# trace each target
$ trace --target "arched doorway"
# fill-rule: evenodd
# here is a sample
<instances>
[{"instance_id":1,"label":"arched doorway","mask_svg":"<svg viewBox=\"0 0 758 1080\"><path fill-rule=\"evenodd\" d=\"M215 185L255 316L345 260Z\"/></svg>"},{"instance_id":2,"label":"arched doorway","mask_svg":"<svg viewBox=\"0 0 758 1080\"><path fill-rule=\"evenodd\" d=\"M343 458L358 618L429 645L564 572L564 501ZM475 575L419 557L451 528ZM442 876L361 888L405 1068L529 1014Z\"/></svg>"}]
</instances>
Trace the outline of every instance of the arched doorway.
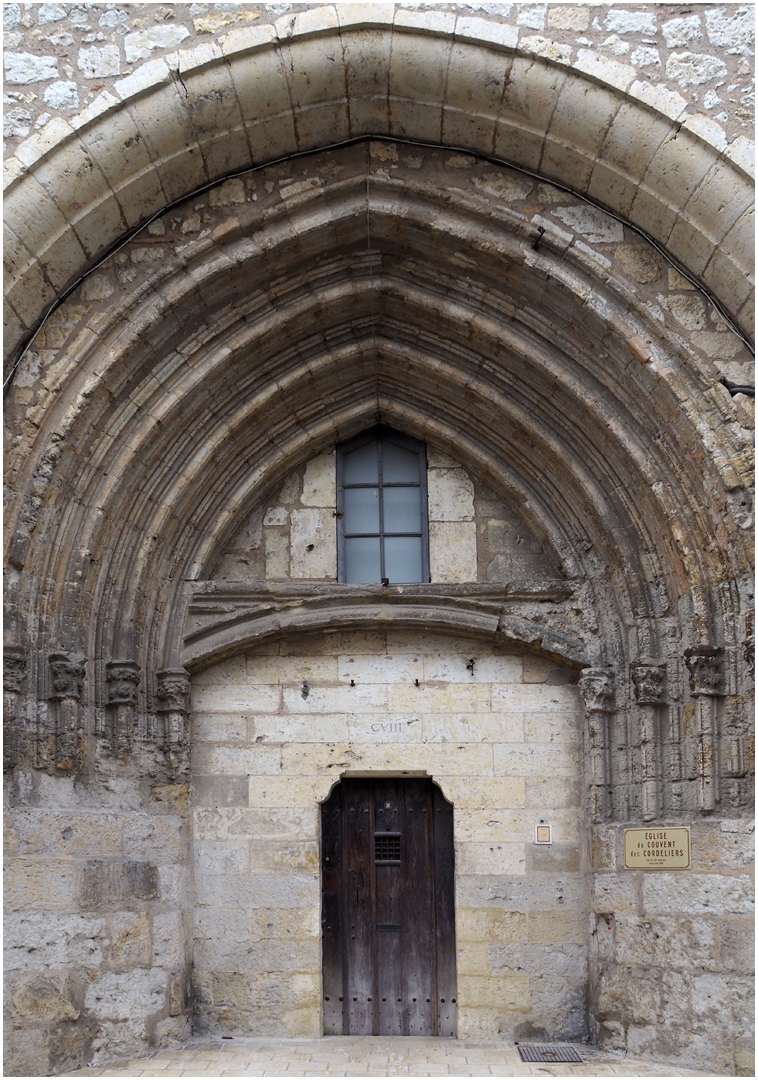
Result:
<instances>
[{"instance_id":1,"label":"arched doorway","mask_svg":"<svg viewBox=\"0 0 758 1080\"><path fill-rule=\"evenodd\" d=\"M324 1035L456 1035L453 807L430 779L390 777L343 778L321 808Z\"/></svg>"}]
</instances>

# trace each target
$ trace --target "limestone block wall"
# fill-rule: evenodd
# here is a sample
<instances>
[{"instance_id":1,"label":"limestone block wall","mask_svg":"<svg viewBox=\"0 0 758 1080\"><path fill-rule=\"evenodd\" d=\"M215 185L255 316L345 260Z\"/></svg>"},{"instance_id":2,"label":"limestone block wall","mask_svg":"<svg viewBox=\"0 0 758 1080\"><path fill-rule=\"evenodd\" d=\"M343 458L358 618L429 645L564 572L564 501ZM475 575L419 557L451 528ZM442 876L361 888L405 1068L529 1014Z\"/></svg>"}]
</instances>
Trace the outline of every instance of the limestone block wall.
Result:
<instances>
[{"instance_id":1,"label":"limestone block wall","mask_svg":"<svg viewBox=\"0 0 758 1080\"><path fill-rule=\"evenodd\" d=\"M188 901L190 893L188 862L188 786L184 784L152 784L113 776L104 783L17 772L6 793L4 854L6 863L4 934L5 1005L5 1070L7 1075L44 1075L143 1051L146 1044L166 1046L190 1034L189 1004Z\"/></svg>"},{"instance_id":2,"label":"limestone block wall","mask_svg":"<svg viewBox=\"0 0 758 1080\"><path fill-rule=\"evenodd\" d=\"M338 631L276 640L204 671L193 685L193 825L196 895L194 962L198 1021L207 1030L274 1036L321 1035L319 806L342 774L407 771L432 775L454 807L459 1038L579 1038L585 1033L588 893L581 796L580 713L573 672L550 661L497 648L488 641L394 630L368 633ZM547 849L533 846L533 824L541 819L553 824L555 844Z\"/></svg>"},{"instance_id":3,"label":"limestone block wall","mask_svg":"<svg viewBox=\"0 0 758 1080\"><path fill-rule=\"evenodd\" d=\"M754 1075L754 823L748 819L699 821L692 824L692 871L676 873L624 871L623 866L623 827L607 825L593 828L593 921L590 940L591 1026L600 1046L729 1075Z\"/></svg>"},{"instance_id":4,"label":"limestone block wall","mask_svg":"<svg viewBox=\"0 0 758 1080\"><path fill-rule=\"evenodd\" d=\"M554 578L562 576L559 561L546 541L537 539L520 516L483 482L471 476L457 460L431 446L427 446L430 578L434 583L506 581L522 578ZM209 576L213 579L239 581L264 580L337 580L336 457L334 450L317 455L289 476L279 490L260 502L242 523Z\"/></svg>"}]
</instances>

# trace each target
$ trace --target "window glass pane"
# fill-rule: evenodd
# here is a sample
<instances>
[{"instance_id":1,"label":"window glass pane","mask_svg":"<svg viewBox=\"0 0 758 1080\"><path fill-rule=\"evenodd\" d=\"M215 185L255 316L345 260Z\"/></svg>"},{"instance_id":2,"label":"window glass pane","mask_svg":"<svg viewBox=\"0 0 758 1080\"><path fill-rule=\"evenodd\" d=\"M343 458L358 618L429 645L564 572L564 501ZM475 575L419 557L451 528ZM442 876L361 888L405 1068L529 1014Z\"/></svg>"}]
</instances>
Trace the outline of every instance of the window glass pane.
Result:
<instances>
[{"instance_id":1,"label":"window glass pane","mask_svg":"<svg viewBox=\"0 0 758 1080\"><path fill-rule=\"evenodd\" d=\"M399 532L420 532L420 487L403 487L393 488L383 489L384 509L384 529L386 533Z\"/></svg>"},{"instance_id":2,"label":"window glass pane","mask_svg":"<svg viewBox=\"0 0 758 1080\"><path fill-rule=\"evenodd\" d=\"M350 583L381 583L380 542L378 537L370 538L345 538L345 582Z\"/></svg>"},{"instance_id":3,"label":"window glass pane","mask_svg":"<svg viewBox=\"0 0 758 1080\"><path fill-rule=\"evenodd\" d=\"M378 488L345 488L344 493L344 534L367 533L379 533L379 509Z\"/></svg>"},{"instance_id":4,"label":"window glass pane","mask_svg":"<svg viewBox=\"0 0 758 1080\"><path fill-rule=\"evenodd\" d=\"M405 449L385 439L382 444L383 460L383 482L419 482L419 454Z\"/></svg>"},{"instance_id":5,"label":"window glass pane","mask_svg":"<svg viewBox=\"0 0 758 1080\"><path fill-rule=\"evenodd\" d=\"M374 441L350 453L344 455L344 484L365 483L378 483L378 443Z\"/></svg>"},{"instance_id":6,"label":"window glass pane","mask_svg":"<svg viewBox=\"0 0 758 1080\"><path fill-rule=\"evenodd\" d=\"M400 583L421 582L422 563L421 556L421 537L386 537L385 542L385 575L391 584Z\"/></svg>"}]
</instances>

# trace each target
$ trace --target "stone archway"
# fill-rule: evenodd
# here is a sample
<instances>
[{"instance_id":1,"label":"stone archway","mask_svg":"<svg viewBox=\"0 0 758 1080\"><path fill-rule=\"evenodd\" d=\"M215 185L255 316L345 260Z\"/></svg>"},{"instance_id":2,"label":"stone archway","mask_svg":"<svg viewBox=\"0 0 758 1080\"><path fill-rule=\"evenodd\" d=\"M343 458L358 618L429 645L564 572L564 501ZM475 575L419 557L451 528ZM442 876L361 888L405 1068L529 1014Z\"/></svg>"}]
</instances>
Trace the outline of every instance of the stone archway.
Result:
<instances>
[{"instance_id":1,"label":"stone archway","mask_svg":"<svg viewBox=\"0 0 758 1080\"><path fill-rule=\"evenodd\" d=\"M624 822L697 821L736 880L726 917L737 924L748 904L729 844L750 799L750 676L742 657L752 638L746 414L721 381L748 357L744 342L661 256L664 247L690 279L707 284L734 323L749 311L742 237L749 200L738 144L721 151L675 99L651 94L620 66L589 55L572 64L519 47L492 21L410 12L349 19L340 6L231 36L201 52L147 65L102 98L81 122L30 141L12 167L7 217L20 242L10 248L10 347L22 344L48 303L121 239L126 242L63 301L14 368L10 394L9 653L6 761L20 826L45 814L59 828L48 850L12 861L13 949L50 914L88 933L102 966L82 984L79 945L68 943L59 1012L77 1014L75 1038L117 1051L122 1041L180 1039L188 1021L190 888L186 818L190 676L284 631L377 624L456 628L584 669L583 761L597 895L587 991L595 1034L614 1046L640 1037L631 1000L648 985L650 949L663 970L695 979L685 944L688 917L647 881L631 913L618 892L617 840ZM379 421L425 440L496 492L560 560L558 580L454 582L402 595L331 589L318 582L232 583L214 578L216 564L241 526L311 456ZM33 882L62 862L59 891L38 900ZM108 1010L129 983L142 1003L127 1018ZM16 975L20 1032L43 1030L24 1014L24 979ZM744 986L714 953L709 959L737 997ZM445 87L417 83L414 72L446 69ZM693 1014L683 1014L676 1051L686 1057ZM169 206L172 211L130 239L129 230ZM41 187L49 217L27 214ZM287 157L250 175L230 175L266 162L268 154ZM652 1040L667 1022L660 1008L648 1023ZM735 1031L725 1022L722 1043L733 1054ZM653 943L661 938L678 942L670 956ZM461 88L472 84L480 98L461 100ZM220 181L188 204L175 201ZM628 137L642 126L650 142Z\"/></svg>"},{"instance_id":2,"label":"stone archway","mask_svg":"<svg viewBox=\"0 0 758 1080\"><path fill-rule=\"evenodd\" d=\"M9 317L5 348L12 352L63 288L130 230L167 205L233 172L367 135L385 135L425 144L458 147L516 165L585 196L641 229L718 297L723 306L750 334L752 315L749 226L752 201L749 145L739 139L724 149L709 124L689 115L681 95L649 87L634 68L584 48L573 62L542 38L519 49L515 30L475 16L336 6L283 17L276 25L234 30L212 47L203 46L148 63L104 93L73 127L64 122L25 143L9 169L6 193L6 252L13 279L6 293ZM53 218L30 216L28 208L43 196L49 198Z\"/></svg>"}]
</instances>

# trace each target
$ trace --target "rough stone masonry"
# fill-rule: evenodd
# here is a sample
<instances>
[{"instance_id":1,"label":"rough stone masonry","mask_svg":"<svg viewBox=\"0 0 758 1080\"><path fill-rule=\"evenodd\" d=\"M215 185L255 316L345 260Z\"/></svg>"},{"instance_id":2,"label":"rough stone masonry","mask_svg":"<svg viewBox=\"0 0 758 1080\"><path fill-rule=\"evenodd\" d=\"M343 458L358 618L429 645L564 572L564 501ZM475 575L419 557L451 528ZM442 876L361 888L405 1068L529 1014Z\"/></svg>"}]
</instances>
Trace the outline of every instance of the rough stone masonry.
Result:
<instances>
[{"instance_id":1,"label":"rough stone masonry","mask_svg":"<svg viewBox=\"0 0 758 1080\"><path fill-rule=\"evenodd\" d=\"M458 1036L485 1041L591 1039L604 1048L722 1074L752 1075L753 620L751 443L753 366L752 159L754 13L748 5L416 4L43 4L4 4L6 203L6 619L4 665L6 1072L47 1075L179 1043L191 1030L282 1037L322 1034L319 807L341 775L430 775L454 806ZM338 581L336 446L379 422L426 443L430 582L386 586ZM693 866L683 871L624 870L623 828L690 826ZM553 826L551 846L534 845L538 821Z\"/></svg>"}]
</instances>

